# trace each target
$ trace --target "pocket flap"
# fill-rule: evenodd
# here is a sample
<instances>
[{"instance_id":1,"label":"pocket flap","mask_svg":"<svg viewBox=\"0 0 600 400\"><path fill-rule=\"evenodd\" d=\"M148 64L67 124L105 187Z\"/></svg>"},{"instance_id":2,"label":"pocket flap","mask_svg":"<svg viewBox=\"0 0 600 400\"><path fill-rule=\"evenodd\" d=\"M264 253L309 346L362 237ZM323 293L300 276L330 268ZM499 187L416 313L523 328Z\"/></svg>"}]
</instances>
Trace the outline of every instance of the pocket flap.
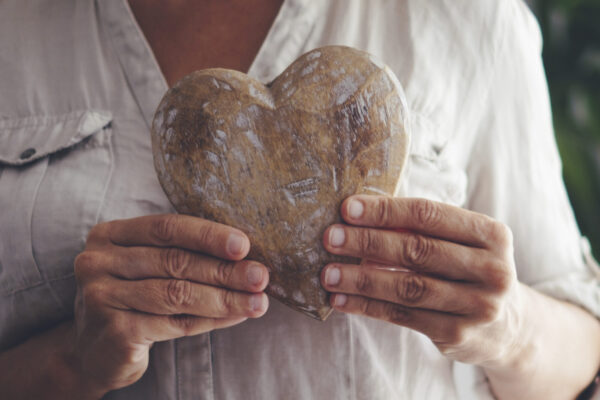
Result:
<instances>
[{"instance_id":1,"label":"pocket flap","mask_svg":"<svg viewBox=\"0 0 600 400\"><path fill-rule=\"evenodd\" d=\"M108 126L112 120L112 115L109 111L89 110L71 112L66 114L49 116L43 116L35 115L22 118L0 119L0 164L6 164L16 166L27 164L51 154L68 148L80 142L86 138Z\"/></svg>"},{"instance_id":2,"label":"pocket flap","mask_svg":"<svg viewBox=\"0 0 600 400\"><path fill-rule=\"evenodd\" d=\"M448 143L448 139L441 129L437 126L429 119L415 112L411 112L411 142L410 155L423 158L430 160L436 160Z\"/></svg>"},{"instance_id":3,"label":"pocket flap","mask_svg":"<svg viewBox=\"0 0 600 400\"><path fill-rule=\"evenodd\" d=\"M455 164L447 156L445 150L449 142L448 133L442 129L428 118L413 111L410 118L411 134L411 140L410 157L404 174L395 192L395 196L410 197L419 197L460 206L463 206L466 200L468 178L464 170Z\"/></svg>"}]
</instances>

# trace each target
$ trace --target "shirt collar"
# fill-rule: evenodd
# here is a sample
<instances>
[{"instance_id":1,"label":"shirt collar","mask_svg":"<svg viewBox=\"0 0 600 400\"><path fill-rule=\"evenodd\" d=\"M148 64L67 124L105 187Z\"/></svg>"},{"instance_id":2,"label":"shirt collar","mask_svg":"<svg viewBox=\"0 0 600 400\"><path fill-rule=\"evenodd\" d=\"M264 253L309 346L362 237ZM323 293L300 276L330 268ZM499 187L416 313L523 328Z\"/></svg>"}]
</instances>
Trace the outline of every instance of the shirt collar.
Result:
<instances>
[{"instance_id":1,"label":"shirt collar","mask_svg":"<svg viewBox=\"0 0 600 400\"><path fill-rule=\"evenodd\" d=\"M168 85L156 59L126 0L96 1L102 23L107 31L125 76L148 127L150 129L156 108L167 89ZM249 70L248 74L266 83L272 80L300 55L310 33L319 11L325 2L316 2L309 0L284 0L278 14Z\"/></svg>"},{"instance_id":2,"label":"shirt collar","mask_svg":"<svg viewBox=\"0 0 600 400\"><path fill-rule=\"evenodd\" d=\"M107 0L105 1L97 1L97 5L102 22L107 31L127 81L148 127L150 128L156 108L168 86L151 49L138 25L126 0Z\"/></svg>"}]
</instances>

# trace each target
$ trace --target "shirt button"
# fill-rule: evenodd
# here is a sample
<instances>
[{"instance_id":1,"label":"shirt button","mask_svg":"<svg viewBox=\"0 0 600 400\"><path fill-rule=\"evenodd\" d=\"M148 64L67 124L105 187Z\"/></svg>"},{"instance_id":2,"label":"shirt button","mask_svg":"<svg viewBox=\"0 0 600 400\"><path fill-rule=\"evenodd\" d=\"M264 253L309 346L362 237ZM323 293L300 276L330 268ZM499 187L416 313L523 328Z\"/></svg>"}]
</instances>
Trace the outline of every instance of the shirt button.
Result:
<instances>
[{"instance_id":1,"label":"shirt button","mask_svg":"<svg viewBox=\"0 0 600 400\"><path fill-rule=\"evenodd\" d=\"M20 154L20 159L23 160L27 159L33 156L36 152L37 151L33 148L29 148L25 150Z\"/></svg>"}]
</instances>

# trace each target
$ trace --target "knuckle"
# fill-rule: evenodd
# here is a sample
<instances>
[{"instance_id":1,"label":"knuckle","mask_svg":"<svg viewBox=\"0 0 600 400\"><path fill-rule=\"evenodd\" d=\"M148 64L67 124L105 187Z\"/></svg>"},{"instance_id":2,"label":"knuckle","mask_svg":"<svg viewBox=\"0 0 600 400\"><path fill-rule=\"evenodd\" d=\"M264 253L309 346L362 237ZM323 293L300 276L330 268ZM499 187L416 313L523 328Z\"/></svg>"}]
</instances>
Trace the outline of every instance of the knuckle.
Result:
<instances>
[{"instance_id":1,"label":"knuckle","mask_svg":"<svg viewBox=\"0 0 600 400\"><path fill-rule=\"evenodd\" d=\"M365 254L370 255L378 255L382 251L383 247L383 239L381 235L375 230L367 229L361 229L359 236L359 244L360 248Z\"/></svg>"},{"instance_id":2,"label":"knuckle","mask_svg":"<svg viewBox=\"0 0 600 400\"><path fill-rule=\"evenodd\" d=\"M198 233L198 237L199 243L201 243L203 247L210 247L211 244L215 242L216 238L218 237L217 233L219 228L216 224L208 223L201 228Z\"/></svg>"},{"instance_id":3,"label":"knuckle","mask_svg":"<svg viewBox=\"0 0 600 400\"><path fill-rule=\"evenodd\" d=\"M93 271L97 269L100 263L99 254L95 252L91 251L85 251L79 254L78 254L74 261L74 272L75 276L79 279L83 278Z\"/></svg>"},{"instance_id":4,"label":"knuckle","mask_svg":"<svg viewBox=\"0 0 600 400\"><path fill-rule=\"evenodd\" d=\"M404 307L396 304L388 303L385 307L384 314L385 312L386 319L392 323L399 325L405 325L409 322L410 318L410 311Z\"/></svg>"},{"instance_id":5,"label":"knuckle","mask_svg":"<svg viewBox=\"0 0 600 400\"><path fill-rule=\"evenodd\" d=\"M512 246L513 237L512 230L505 224L495 220L491 219L488 226L488 236L490 243L498 247L502 248L506 248Z\"/></svg>"},{"instance_id":6,"label":"knuckle","mask_svg":"<svg viewBox=\"0 0 600 400\"><path fill-rule=\"evenodd\" d=\"M358 304L358 308L359 312L363 315L367 315L372 316L376 315L375 312L374 306L375 304L373 300L370 300L366 298L359 298Z\"/></svg>"},{"instance_id":7,"label":"knuckle","mask_svg":"<svg viewBox=\"0 0 600 400\"><path fill-rule=\"evenodd\" d=\"M458 347L463 345L466 341L466 328L461 324L455 323L447 326L445 336L444 343L449 346L454 347Z\"/></svg>"},{"instance_id":8,"label":"knuckle","mask_svg":"<svg viewBox=\"0 0 600 400\"><path fill-rule=\"evenodd\" d=\"M371 278L367 272L363 270L359 270L355 280L355 285L356 291L360 294L370 294L372 290L373 286Z\"/></svg>"},{"instance_id":9,"label":"knuckle","mask_svg":"<svg viewBox=\"0 0 600 400\"><path fill-rule=\"evenodd\" d=\"M500 260L494 259L484 264L485 274L485 278L488 286L496 292L503 293L507 291L511 286L514 278L508 265L504 262Z\"/></svg>"},{"instance_id":10,"label":"knuckle","mask_svg":"<svg viewBox=\"0 0 600 400\"><path fill-rule=\"evenodd\" d=\"M223 290L219 292L217 304L219 311L225 315L231 315L235 307L235 296L234 292L227 290Z\"/></svg>"},{"instance_id":11,"label":"knuckle","mask_svg":"<svg viewBox=\"0 0 600 400\"><path fill-rule=\"evenodd\" d=\"M101 222L92 227L89 232L87 236L87 242L98 241L108 237L108 233L110 229L110 222Z\"/></svg>"},{"instance_id":12,"label":"knuckle","mask_svg":"<svg viewBox=\"0 0 600 400\"><path fill-rule=\"evenodd\" d=\"M377 200L376 210L377 208L376 223L379 225L385 225L390 218L391 210L391 206L389 200L386 198L381 198Z\"/></svg>"},{"instance_id":13,"label":"knuckle","mask_svg":"<svg viewBox=\"0 0 600 400\"><path fill-rule=\"evenodd\" d=\"M427 261L432 253L434 244L432 240L422 235L410 235L404 243L403 257L406 264L412 266L423 266Z\"/></svg>"},{"instance_id":14,"label":"knuckle","mask_svg":"<svg viewBox=\"0 0 600 400\"><path fill-rule=\"evenodd\" d=\"M426 287L425 280L421 277L415 274L409 274L403 274L404 276L399 277L394 280L394 289L395 297L401 302L409 304L415 304L420 302L426 294Z\"/></svg>"},{"instance_id":15,"label":"knuckle","mask_svg":"<svg viewBox=\"0 0 600 400\"><path fill-rule=\"evenodd\" d=\"M481 321L487 323L495 321L498 317L500 310L500 306L499 301L488 299L481 303L479 315Z\"/></svg>"},{"instance_id":16,"label":"knuckle","mask_svg":"<svg viewBox=\"0 0 600 400\"><path fill-rule=\"evenodd\" d=\"M168 244L172 242L176 232L177 231L178 219L175 215L166 215L158 218L153 221L150 226L150 234L160 243Z\"/></svg>"},{"instance_id":17,"label":"knuckle","mask_svg":"<svg viewBox=\"0 0 600 400\"><path fill-rule=\"evenodd\" d=\"M412 214L416 219L419 226L430 229L434 228L439 224L442 219L442 211L439 204L429 200L421 199L412 203L410 210Z\"/></svg>"},{"instance_id":18,"label":"knuckle","mask_svg":"<svg viewBox=\"0 0 600 400\"><path fill-rule=\"evenodd\" d=\"M165 299L168 306L176 310L182 308L190 307L193 303L192 294L192 286L190 282L186 280L172 279L167 282L166 288L166 292Z\"/></svg>"},{"instance_id":19,"label":"knuckle","mask_svg":"<svg viewBox=\"0 0 600 400\"><path fill-rule=\"evenodd\" d=\"M219 285L224 286L228 286L232 283L234 276L233 277L235 264L236 263L225 260L220 260L216 268L215 273L215 280Z\"/></svg>"},{"instance_id":20,"label":"knuckle","mask_svg":"<svg viewBox=\"0 0 600 400\"><path fill-rule=\"evenodd\" d=\"M177 314L169 316L169 320L174 327L179 330L182 336L189 336L193 331L196 325L197 320L194 316L187 314Z\"/></svg>"},{"instance_id":21,"label":"knuckle","mask_svg":"<svg viewBox=\"0 0 600 400\"><path fill-rule=\"evenodd\" d=\"M162 263L166 271L168 276L178 279L182 278L186 274L184 273L188 266L190 262L191 255L187 252L176 248L169 248L161 251Z\"/></svg>"}]
</instances>

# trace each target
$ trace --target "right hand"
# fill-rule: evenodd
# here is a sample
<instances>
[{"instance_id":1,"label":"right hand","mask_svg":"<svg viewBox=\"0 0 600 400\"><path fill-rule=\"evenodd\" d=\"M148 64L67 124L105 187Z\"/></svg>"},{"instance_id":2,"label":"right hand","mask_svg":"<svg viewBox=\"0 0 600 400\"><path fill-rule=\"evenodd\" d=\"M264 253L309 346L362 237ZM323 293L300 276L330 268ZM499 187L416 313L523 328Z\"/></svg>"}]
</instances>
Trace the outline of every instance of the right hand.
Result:
<instances>
[{"instance_id":1,"label":"right hand","mask_svg":"<svg viewBox=\"0 0 600 400\"><path fill-rule=\"evenodd\" d=\"M139 379L147 369L150 348L154 342L198 334L238 324L249 318L261 317L268 309L268 299L264 291L268 281L268 271L265 266L255 261L241 260L247 255L250 245L248 238L239 230L217 223L194 217L170 214L149 216L98 224L90 231L85 249L75 260L75 274L78 286L75 308L75 331L74 356L83 381L100 396L109 391L130 385Z\"/></svg>"}]
</instances>

